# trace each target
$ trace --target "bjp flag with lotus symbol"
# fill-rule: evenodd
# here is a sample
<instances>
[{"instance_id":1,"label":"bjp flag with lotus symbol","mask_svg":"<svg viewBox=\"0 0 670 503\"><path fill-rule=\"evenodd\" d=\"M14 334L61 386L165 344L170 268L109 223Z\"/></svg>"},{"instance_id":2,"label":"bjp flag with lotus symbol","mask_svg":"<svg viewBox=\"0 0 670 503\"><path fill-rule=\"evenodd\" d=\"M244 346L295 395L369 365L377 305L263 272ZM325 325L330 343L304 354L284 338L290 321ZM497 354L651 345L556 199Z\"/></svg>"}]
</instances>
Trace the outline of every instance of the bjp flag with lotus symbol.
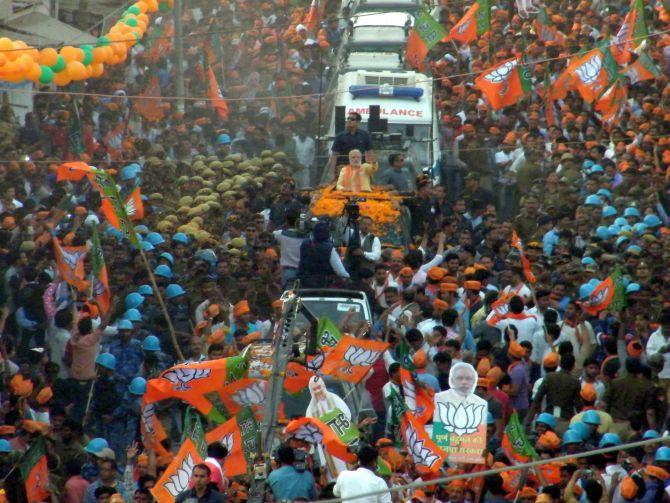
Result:
<instances>
[{"instance_id":1,"label":"bjp flag with lotus symbol","mask_svg":"<svg viewBox=\"0 0 670 503\"><path fill-rule=\"evenodd\" d=\"M520 58L516 57L507 60L494 67L488 69L475 79L475 84L483 93L493 109L498 110L516 104L518 100L523 97L524 93L530 91L530 79L528 68L523 65Z\"/></svg>"},{"instance_id":2,"label":"bjp flag with lotus symbol","mask_svg":"<svg viewBox=\"0 0 670 503\"><path fill-rule=\"evenodd\" d=\"M191 439L186 439L176 455L156 484L151 490L151 492L158 502L165 503L174 502L179 494L188 489L189 484L193 471L195 465L203 462L195 444Z\"/></svg>"},{"instance_id":3,"label":"bjp flag with lotus symbol","mask_svg":"<svg viewBox=\"0 0 670 503\"><path fill-rule=\"evenodd\" d=\"M349 336L343 335L333 350L326 355L325 360L321 368L321 372L354 384L359 383L367 374L375 362L390 345L384 342L364 339L359 339Z\"/></svg>"},{"instance_id":4,"label":"bjp flag with lotus symbol","mask_svg":"<svg viewBox=\"0 0 670 503\"><path fill-rule=\"evenodd\" d=\"M446 457L446 453L436 445L425 430L424 426L419 423L410 411L406 411L403 416L400 428L400 431L407 450L411 456L417 471L421 474L439 471Z\"/></svg>"}]
</instances>

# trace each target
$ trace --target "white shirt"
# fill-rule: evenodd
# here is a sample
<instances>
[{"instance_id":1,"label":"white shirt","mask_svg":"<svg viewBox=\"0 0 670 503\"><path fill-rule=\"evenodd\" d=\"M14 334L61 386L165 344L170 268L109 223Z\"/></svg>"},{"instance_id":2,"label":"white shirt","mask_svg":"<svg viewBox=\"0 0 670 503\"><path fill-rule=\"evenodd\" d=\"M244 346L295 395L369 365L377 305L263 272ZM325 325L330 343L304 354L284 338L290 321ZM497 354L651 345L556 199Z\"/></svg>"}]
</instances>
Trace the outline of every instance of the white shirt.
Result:
<instances>
[{"instance_id":1,"label":"white shirt","mask_svg":"<svg viewBox=\"0 0 670 503\"><path fill-rule=\"evenodd\" d=\"M414 285L423 285L426 281L427 277L427 273L431 268L440 266L444 260L444 256L441 254L436 254L434 258L429 262L421 266L417 272L413 276L411 284Z\"/></svg>"},{"instance_id":2,"label":"white shirt","mask_svg":"<svg viewBox=\"0 0 670 503\"><path fill-rule=\"evenodd\" d=\"M282 229L273 231L273 236L280 246L280 265L283 267L298 268L300 260L300 247L303 240L308 236L297 233L295 230L280 230Z\"/></svg>"},{"instance_id":3,"label":"white shirt","mask_svg":"<svg viewBox=\"0 0 670 503\"><path fill-rule=\"evenodd\" d=\"M537 344L536 333L542 332L542 328L535 316L525 313L521 313L526 317L514 318L509 317L501 320L494 326L501 331L501 343L505 345L504 334L508 326L512 325L516 327L518 333L517 336L517 340L519 343L527 341L531 342L531 344ZM496 312L492 311L487 318L487 319L493 316Z\"/></svg>"},{"instance_id":4,"label":"white shirt","mask_svg":"<svg viewBox=\"0 0 670 503\"><path fill-rule=\"evenodd\" d=\"M313 164L315 156L315 142L313 138L307 137L303 140L300 140L299 136L294 136L296 157L300 165L306 167L311 167Z\"/></svg>"},{"instance_id":5,"label":"white shirt","mask_svg":"<svg viewBox=\"0 0 670 503\"><path fill-rule=\"evenodd\" d=\"M646 347L648 358L658 353L662 346L667 344L665 336L662 331L662 328L659 328L651 334ZM662 353L664 364L663 369L659 372L658 377L661 378L666 379L670 378L670 353Z\"/></svg>"},{"instance_id":6,"label":"white shirt","mask_svg":"<svg viewBox=\"0 0 670 503\"><path fill-rule=\"evenodd\" d=\"M49 351L51 360L59 365L58 377L63 378L69 377L68 369L63 361L66 351L67 344L70 338L70 331L63 329L54 327L53 331L49 339Z\"/></svg>"},{"instance_id":7,"label":"white shirt","mask_svg":"<svg viewBox=\"0 0 670 503\"><path fill-rule=\"evenodd\" d=\"M372 471L366 468L360 467L354 471L346 470L340 473L333 489L334 496L344 499L349 503L392 503L391 492L373 496L358 498L354 498L361 494L388 489L386 482Z\"/></svg>"}]
</instances>

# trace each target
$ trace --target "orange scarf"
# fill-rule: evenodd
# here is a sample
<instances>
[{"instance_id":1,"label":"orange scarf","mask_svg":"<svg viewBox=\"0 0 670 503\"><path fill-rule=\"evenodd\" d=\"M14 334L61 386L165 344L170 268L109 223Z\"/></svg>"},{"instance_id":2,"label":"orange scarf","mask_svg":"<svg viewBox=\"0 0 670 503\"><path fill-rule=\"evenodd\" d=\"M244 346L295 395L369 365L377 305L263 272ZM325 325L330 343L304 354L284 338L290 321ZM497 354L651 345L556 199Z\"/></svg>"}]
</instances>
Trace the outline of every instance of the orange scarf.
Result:
<instances>
[{"instance_id":1,"label":"orange scarf","mask_svg":"<svg viewBox=\"0 0 670 503\"><path fill-rule=\"evenodd\" d=\"M343 181L342 185L346 190L350 190L354 192L360 192L362 184L361 181L361 176L363 172L360 166L356 172L351 165L347 165L341 169L345 170L344 171Z\"/></svg>"}]
</instances>

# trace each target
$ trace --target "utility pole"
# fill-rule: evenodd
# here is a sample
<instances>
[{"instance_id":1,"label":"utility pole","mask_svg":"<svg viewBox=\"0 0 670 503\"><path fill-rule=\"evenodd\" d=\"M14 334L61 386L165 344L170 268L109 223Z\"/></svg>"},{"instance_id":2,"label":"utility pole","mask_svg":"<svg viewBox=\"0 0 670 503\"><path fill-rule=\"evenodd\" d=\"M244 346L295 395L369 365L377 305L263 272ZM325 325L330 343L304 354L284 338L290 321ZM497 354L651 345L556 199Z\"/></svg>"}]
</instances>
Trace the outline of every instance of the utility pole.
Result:
<instances>
[{"instance_id":1,"label":"utility pole","mask_svg":"<svg viewBox=\"0 0 670 503\"><path fill-rule=\"evenodd\" d=\"M178 97L177 104L178 111L183 113L185 108L184 99L185 92L184 85L183 49L183 28L182 24L183 6L183 0L174 0L174 6L175 44L176 88L176 93Z\"/></svg>"}]
</instances>

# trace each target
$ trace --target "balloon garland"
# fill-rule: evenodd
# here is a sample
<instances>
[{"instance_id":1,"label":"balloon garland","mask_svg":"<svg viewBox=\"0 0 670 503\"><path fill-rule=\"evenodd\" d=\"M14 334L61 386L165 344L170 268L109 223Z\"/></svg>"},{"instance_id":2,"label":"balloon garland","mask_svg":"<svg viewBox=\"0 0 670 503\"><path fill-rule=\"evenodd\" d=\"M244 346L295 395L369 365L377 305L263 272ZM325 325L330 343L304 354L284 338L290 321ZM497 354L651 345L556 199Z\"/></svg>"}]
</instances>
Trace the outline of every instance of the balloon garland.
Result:
<instances>
[{"instance_id":1,"label":"balloon garland","mask_svg":"<svg viewBox=\"0 0 670 503\"><path fill-rule=\"evenodd\" d=\"M57 50L51 47L40 49L28 46L24 41L18 40L14 41L5 37L0 38L0 81L19 82L28 80L41 84L53 83L59 86L66 86L72 82L103 76L105 65L117 65L127 60L128 52L143 36L149 24L150 19L149 14L159 11L164 12L173 7L173 0L139 0L126 9L121 17L107 34L99 37L95 45L85 44L77 47L69 45L64 46Z\"/></svg>"}]
</instances>

